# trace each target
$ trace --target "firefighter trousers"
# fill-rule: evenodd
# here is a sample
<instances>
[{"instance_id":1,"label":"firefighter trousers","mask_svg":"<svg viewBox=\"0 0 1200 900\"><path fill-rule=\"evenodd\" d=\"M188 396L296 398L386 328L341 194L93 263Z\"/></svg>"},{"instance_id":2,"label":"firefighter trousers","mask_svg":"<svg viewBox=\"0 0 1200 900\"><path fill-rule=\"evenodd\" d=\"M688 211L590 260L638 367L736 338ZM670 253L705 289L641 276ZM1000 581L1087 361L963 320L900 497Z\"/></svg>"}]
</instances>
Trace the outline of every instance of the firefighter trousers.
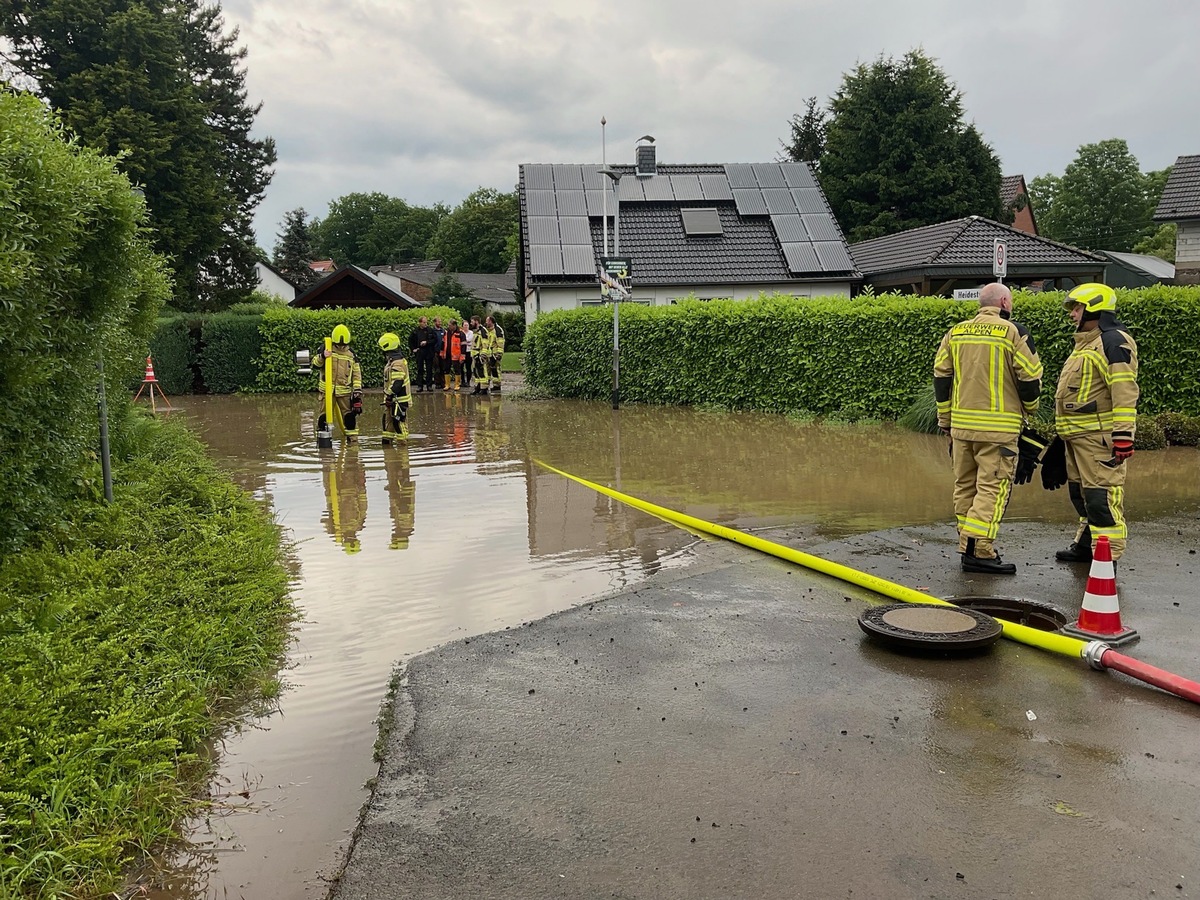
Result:
<instances>
[{"instance_id":1,"label":"firefighter trousers","mask_svg":"<svg viewBox=\"0 0 1200 900\"><path fill-rule=\"evenodd\" d=\"M1126 546L1127 528L1123 510L1123 498L1127 463L1116 463L1113 453L1111 436L1105 433L1091 433L1077 436L1065 441L1069 497L1081 520L1075 536L1076 542L1083 537L1085 529L1089 529L1093 550L1100 535L1108 537L1114 561L1120 558Z\"/></svg>"},{"instance_id":2,"label":"firefighter trousers","mask_svg":"<svg viewBox=\"0 0 1200 900\"><path fill-rule=\"evenodd\" d=\"M993 545L1011 494L1012 482L1018 457L1017 435L1013 435L1011 442L1002 443L954 439L952 447L953 466L955 481L953 500L959 538L959 553L967 552L969 539L974 539L974 555L981 558L991 558L996 555Z\"/></svg>"}]
</instances>

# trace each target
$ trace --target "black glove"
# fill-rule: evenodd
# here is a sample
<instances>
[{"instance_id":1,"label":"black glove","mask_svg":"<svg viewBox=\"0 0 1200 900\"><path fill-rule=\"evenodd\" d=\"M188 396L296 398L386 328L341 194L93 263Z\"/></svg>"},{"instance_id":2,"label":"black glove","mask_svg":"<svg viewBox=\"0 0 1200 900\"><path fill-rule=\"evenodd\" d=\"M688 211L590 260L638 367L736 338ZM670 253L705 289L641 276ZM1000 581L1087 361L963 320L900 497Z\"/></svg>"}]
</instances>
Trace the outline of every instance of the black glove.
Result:
<instances>
[{"instance_id":1,"label":"black glove","mask_svg":"<svg viewBox=\"0 0 1200 900\"><path fill-rule=\"evenodd\" d=\"M1046 450L1042 458L1042 483L1044 488L1048 490L1057 490L1067 483L1067 476L1065 444L1060 437L1055 437Z\"/></svg>"},{"instance_id":2,"label":"black glove","mask_svg":"<svg viewBox=\"0 0 1200 900\"><path fill-rule=\"evenodd\" d=\"M1028 427L1023 427L1018 443L1019 457L1014 478L1015 484L1024 484L1030 482L1038 464L1040 455L1046 448L1046 443L1038 434Z\"/></svg>"},{"instance_id":3,"label":"black glove","mask_svg":"<svg viewBox=\"0 0 1200 900\"><path fill-rule=\"evenodd\" d=\"M351 395L351 406L350 404L351 413L357 416L361 414L363 410L363 403L361 393L355 393Z\"/></svg>"}]
</instances>

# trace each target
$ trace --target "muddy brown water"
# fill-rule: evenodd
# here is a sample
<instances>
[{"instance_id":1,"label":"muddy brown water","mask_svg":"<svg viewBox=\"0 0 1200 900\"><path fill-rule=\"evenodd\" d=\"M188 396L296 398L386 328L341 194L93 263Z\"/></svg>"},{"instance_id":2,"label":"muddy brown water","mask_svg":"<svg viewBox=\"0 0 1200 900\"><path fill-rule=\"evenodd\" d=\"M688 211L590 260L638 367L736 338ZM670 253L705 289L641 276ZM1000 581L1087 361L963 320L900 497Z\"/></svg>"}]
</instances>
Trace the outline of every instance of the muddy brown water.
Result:
<instances>
[{"instance_id":1,"label":"muddy brown water","mask_svg":"<svg viewBox=\"0 0 1200 900\"><path fill-rule=\"evenodd\" d=\"M263 499L286 530L299 565L293 593L303 617L281 678L286 688L265 715L249 712L218 746L217 803L206 817L188 823L185 843L163 859L157 885L147 894L160 900L241 897L264 900L323 897L347 846L372 775L377 715L395 663L454 639L512 627L637 583L661 569L685 566L696 537L539 468L536 460L707 520L743 528L796 524L833 537L919 523L950 522L950 466L943 440L888 426L827 426L750 413L728 414L689 409L626 407L615 413L605 404L438 394L416 395L407 447L381 448L377 424L367 423L360 445L319 451L313 438L314 395L189 397L176 400L177 416L190 424L239 483ZM1136 456L1128 484L1127 513L1135 521L1196 508L1197 450L1173 448ZM1016 490L1007 520L1073 521L1066 494L1028 486Z\"/></svg>"}]
</instances>

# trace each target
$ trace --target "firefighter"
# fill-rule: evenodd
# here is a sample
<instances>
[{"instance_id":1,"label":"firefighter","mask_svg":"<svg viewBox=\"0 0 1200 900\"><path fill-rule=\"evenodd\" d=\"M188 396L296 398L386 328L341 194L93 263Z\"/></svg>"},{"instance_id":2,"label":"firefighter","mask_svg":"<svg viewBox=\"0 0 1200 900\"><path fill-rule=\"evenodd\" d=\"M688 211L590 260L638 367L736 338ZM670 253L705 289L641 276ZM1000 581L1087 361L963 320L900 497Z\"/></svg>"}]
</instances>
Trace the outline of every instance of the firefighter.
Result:
<instances>
[{"instance_id":1,"label":"firefighter","mask_svg":"<svg viewBox=\"0 0 1200 900\"><path fill-rule=\"evenodd\" d=\"M411 401L411 389L408 362L397 334L388 332L379 337L378 345L385 355L385 366L383 371L384 407L382 426L382 444L389 445L394 441L402 441L408 438L407 414Z\"/></svg>"},{"instance_id":2,"label":"firefighter","mask_svg":"<svg viewBox=\"0 0 1200 900\"><path fill-rule=\"evenodd\" d=\"M943 338L934 362L934 382L939 429L950 436L955 482L953 497L963 572L1015 575L1016 565L1003 562L993 546L1009 498L1018 459L1018 441L1025 418L1037 411L1043 369L1030 336L1000 314L1012 296L1004 284L992 283L981 288L979 313L972 319L953 326Z\"/></svg>"},{"instance_id":3,"label":"firefighter","mask_svg":"<svg viewBox=\"0 0 1200 900\"><path fill-rule=\"evenodd\" d=\"M475 386L471 394L484 394L488 393L490 364L495 335L493 331L480 325L476 319L475 338L473 350L475 361Z\"/></svg>"},{"instance_id":4,"label":"firefighter","mask_svg":"<svg viewBox=\"0 0 1200 900\"><path fill-rule=\"evenodd\" d=\"M490 350L487 363L488 379L491 393L501 393L501 376L500 369L505 347L505 336L503 328L498 324L492 316L487 316L485 322L485 328L489 335L489 346Z\"/></svg>"},{"instance_id":5,"label":"firefighter","mask_svg":"<svg viewBox=\"0 0 1200 900\"><path fill-rule=\"evenodd\" d=\"M319 431L326 427L325 406L325 392L327 388L324 381L325 359L332 357L333 410L342 428L347 442L352 443L358 438L357 418L362 412L362 378L361 367L350 347L351 337L348 327L340 323L331 331L332 350L323 350L314 355L320 362L318 369L319 379L318 388L321 393L321 403L318 415L317 427Z\"/></svg>"},{"instance_id":6,"label":"firefighter","mask_svg":"<svg viewBox=\"0 0 1200 900\"><path fill-rule=\"evenodd\" d=\"M1139 398L1137 344L1116 317L1116 293L1110 286L1089 282L1070 291L1063 304L1077 326L1073 349L1063 366L1055 396L1056 431L1065 444L1066 470L1069 497L1081 520L1071 546L1056 553L1058 561L1089 562L1099 536L1108 536L1114 562L1124 553L1127 531L1123 510L1123 494L1128 460L1133 454L1137 402Z\"/></svg>"}]
</instances>

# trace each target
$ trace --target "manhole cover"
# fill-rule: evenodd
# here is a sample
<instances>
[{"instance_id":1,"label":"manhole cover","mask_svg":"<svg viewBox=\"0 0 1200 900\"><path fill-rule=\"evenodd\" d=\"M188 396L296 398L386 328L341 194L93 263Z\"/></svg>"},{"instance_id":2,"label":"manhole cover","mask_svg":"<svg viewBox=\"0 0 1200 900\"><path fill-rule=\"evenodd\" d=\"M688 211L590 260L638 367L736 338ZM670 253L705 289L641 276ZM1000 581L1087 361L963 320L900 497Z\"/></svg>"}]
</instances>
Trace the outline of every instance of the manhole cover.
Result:
<instances>
[{"instance_id":1,"label":"manhole cover","mask_svg":"<svg viewBox=\"0 0 1200 900\"><path fill-rule=\"evenodd\" d=\"M931 604L897 604L866 609L859 618L859 625L865 633L895 647L944 653L973 650L989 646L1001 637L1002 627L995 619L978 611Z\"/></svg>"}]
</instances>

